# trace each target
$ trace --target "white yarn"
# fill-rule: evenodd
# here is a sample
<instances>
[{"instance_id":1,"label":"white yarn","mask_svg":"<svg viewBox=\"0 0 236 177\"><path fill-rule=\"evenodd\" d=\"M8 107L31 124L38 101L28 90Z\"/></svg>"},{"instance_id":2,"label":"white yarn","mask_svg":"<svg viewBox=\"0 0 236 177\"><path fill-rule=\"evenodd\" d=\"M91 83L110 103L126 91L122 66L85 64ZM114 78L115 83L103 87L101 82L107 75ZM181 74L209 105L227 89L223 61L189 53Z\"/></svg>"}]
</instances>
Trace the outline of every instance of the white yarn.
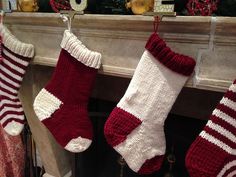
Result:
<instances>
[{"instance_id":1,"label":"white yarn","mask_svg":"<svg viewBox=\"0 0 236 177\"><path fill-rule=\"evenodd\" d=\"M34 46L31 44L27 44L20 41L13 35L12 34L4 25L0 25L0 34L2 37L2 41L5 46L9 49L16 54L26 57L30 57L30 58L34 56Z\"/></svg>"},{"instance_id":2,"label":"white yarn","mask_svg":"<svg viewBox=\"0 0 236 177\"><path fill-rule=\"evenodd\" d=\"M72 33L69 30L65 30L62 42L61 43L61 47L67 51L68 53L79 61L83 63L84 65L98 69L100 68L101 64L101 54L97 52L92 51L86 48L78 38Z\"/></svg>"},{"instance_id":3,"label":"white yarn","mask_svg":"<svg viewBox=\"0 0 236 177\"><path fill-rule=\"evenodd\" d=\"M65 147L65 149L71 152L77 153L85 151L91 144L93 142L89 139L83 138L81 137L77 137L79 138L75 138L71 140L70 141Z\"/></svg>"},{"instance_id":4,"label":"white yarn","mask_svg":"<svg viewBox=\"0 0 236 177\"><path fill-rule=\"evenodd\" d=\"M221 177L224 176L225 173L232 168L236 166L236 160L234 160L229 162L228 162L220 172L217 176L217 177Z\"/></svg>"},{"instance_id":5,"label":"white yarn","mask_svg":"<svg viewBox=\"0 0 236 177\"><path fill-rule=\"evenodd\" d=\"M60 108L60 107L63 103L62 101L57 98L52 94L45 89L43 88L36 97L33 105L34 109L35 112L40 121L42 121L48 118L50 118L53 113Z\"/></svg>"},{"instance_id":6,"label":"white yarn","mask_svg":"<svg viewBox=\"0 0 236 177\"><path fill-rule=\"evenodd\" d=\"M145 161L154 157L164 155L166 146L165 137L163 128L164 122L176 98L187 80L188 77L174 72L166 67L155 58L147 51L145 51L136 69L133 77L125 94L118 104L117 107L118 107L130 113L142 121L142 124L132 131L127 137L125 141L114 147L124 158L130 168L134 171L138 172L141 167L145 162Z\"/></svg>"}]
</instances>

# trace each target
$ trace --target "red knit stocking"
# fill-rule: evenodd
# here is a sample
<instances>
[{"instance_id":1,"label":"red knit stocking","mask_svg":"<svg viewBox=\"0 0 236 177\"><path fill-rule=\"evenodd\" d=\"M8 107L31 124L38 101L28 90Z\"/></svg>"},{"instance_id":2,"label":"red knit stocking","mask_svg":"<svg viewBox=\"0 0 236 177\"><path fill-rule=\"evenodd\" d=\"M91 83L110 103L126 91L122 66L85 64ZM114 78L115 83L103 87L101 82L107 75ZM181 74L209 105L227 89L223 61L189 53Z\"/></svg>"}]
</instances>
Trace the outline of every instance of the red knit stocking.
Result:
<instances>
[{"instance_id":1,"label":"red knit stocking","mask_svg":"<svg viewBox=\"0 0 236 177\"><path fill-rule=\"evenodd\" d=\"M232 177L236 176L236 113L236 80L235 80L213 112L209 120L204 129L193 143L190 148L186 157L186 165L191 177Z\"/></svg>"},{"instance_id":2,"label":"red knit stocking","mask_svg":"<svg viewBox=\"0 0 236 177\"><path fill-rule=\"evenodd\" d=\"M86 150L92 142L92 128L91 121L89 120L87 108L88 101L97 72L97 71L101 64L101 54L89 50L70 32L66 30L61 44L62 49L60 55L57 65L52 78L46 86L37 96L34 103L34 109L38 117L50 131L61 146L62 146L67 150L73 152L80 152Z\"/></svg>"}]
</instances>

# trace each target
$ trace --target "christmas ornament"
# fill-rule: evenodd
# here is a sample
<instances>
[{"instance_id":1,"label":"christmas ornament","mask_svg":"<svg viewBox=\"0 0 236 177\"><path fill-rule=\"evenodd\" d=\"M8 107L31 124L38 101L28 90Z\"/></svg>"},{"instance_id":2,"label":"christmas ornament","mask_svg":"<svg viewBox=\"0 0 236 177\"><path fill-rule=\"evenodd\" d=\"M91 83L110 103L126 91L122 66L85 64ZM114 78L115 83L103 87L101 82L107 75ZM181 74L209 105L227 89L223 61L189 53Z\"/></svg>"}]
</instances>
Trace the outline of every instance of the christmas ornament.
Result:
<instances>
[{"instance_id":1,"label":"christmas ornament","mask_svg":"<svg viewBox=\"0 0 236 177\"><path fill-rule=\"evenodd\" d=\"M142 14L146 12L151 11L153 10L154 2L154 0L130 0L130 1L126 3L126 7L128 8L132 8L131 9L134 14Z\"/></svg>"},{"instance_id":2,"label":"christmas ornament","mask_svg":"<svg viewBox=\"0 0 236 177\"><path fill-rule=\"evenodd\" d=\"M34 54L34 49L33 45L29 44L22 43L11 34L5 26L1 25L0 31L2 38L2 54L3 60L0 66L0 122L3 127L7 133L14 136L20 134L23 128L24 124L24 114L22 106L20 101L18 97L18 92L20 88L22 80L30 61Z\"/></svg>"},{"instance_id":3,"label":"christmas ornament","mask_svg":"<svg viewBox=\"0 0 236 177\"><path fill-rule=\"evenodd\" d=\"M68 0L50 0L50 2L52 9L56 12L60 12L60 10L70 10L72 9L70 3L70 1Z\"/></svg>"},{"instance_id":4,"label":"christmas ornament","mask_svg":"<svg viewBox=\"0 0 236 177\"><path fill-rule=\"evenodd\" d=\"M195 15L208 16L213 15L211 14L217 10L217 7L219 0L189 0L188 4L187 2L187 7L189 15Z\"/></svg>"},{"instance_id":5,"label":"christmas ornament","mask_svg":"<svg viewBox=\"0 0 236 177\"><path fill-rule=\"evenodd\" d=\"M18 0L18 10L25 12L33 12L37 11L39 7L38 8L37 0Z\"/></svg>"},{"instance_id":6,"label":"christmas ornament","mask_svg":"<svg viewBox=\"0 0 236 177\"><path fill-rule=\"evenodd\" d=\"M33 105L36 114L42 123L48 128L59 144L69 151L74 152L81 152L87 149L91 145L93 135L91 122L88 116L87 106L88 102L98 70L101 65L101 54L86 48L77 37L68 30L67 29L64 33L63 39L60 46L62 47L58 62L51 80L48 83L40 92L36 97Z\"/></svg>"},{"instance_id":7,"label":"christmas ornament","mask_svg":"<svg viewBox=\"0 0 236 177\"><path fill-rule=\"evenodd\" d=\"M141 174L148 174L158 170L161 167L165 152L166 147L164 129L164 122L178 95L188 78L192 73L195 66L195 62L192 58L173 52L159 36L155 32L149 39L146 45L146 50L143 54L128 88L125 94L110 115L105 125L104 131L107 142L124 158L127 164L132 170Z\"/></svg>"},{"instance_id":8,"label":"christmas ornament","mask_svg":"<svg viewBox=\"0 0 236 177\"><path fill-rule=\"evenodd\" d=\"M204 176L209 177L231 177L236 176L236 158L235 154L236 146L236 87L236 79L233 84L229 88L222 99L217 106L203 130L197 138L193 143L188 151L186 158L186 165L188 170L191 177L200 177Z\"/></svg>"}]
</instances>

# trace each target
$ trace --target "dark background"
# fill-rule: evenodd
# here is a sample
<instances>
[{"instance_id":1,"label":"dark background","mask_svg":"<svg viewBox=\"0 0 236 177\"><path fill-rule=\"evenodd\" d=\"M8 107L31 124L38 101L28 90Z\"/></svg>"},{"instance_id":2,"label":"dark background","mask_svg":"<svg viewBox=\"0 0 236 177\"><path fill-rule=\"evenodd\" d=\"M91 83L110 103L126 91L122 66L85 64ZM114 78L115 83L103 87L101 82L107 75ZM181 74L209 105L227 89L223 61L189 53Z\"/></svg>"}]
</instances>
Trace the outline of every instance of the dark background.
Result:
<instances>
[{"instance_id":1,"label":"dark background","mask_svg":"<svg viewBox=\"0 0 236 177\"><path fill-rule=\"evenodd\" d=\"M120 177L120 173L119 154L108 145L105 140L103 130L104 124L111 111L115 107L116 103L101 100L91 99L89 107L90 112L94 130L94 137L93 142L89 149L82 153L75 156L74 165L74 171L76 177ZM152 174L153 175L139 175L133 172L129 169L127 165L124 168L123 177L167 177L170 171L173 177L187 177L189 176L185 167L185 156L187 151L189 147L196 137L200 132L206 123L206 121L185 117L170 114L167 119L165 123L165 131L167 143L166 157L167 156L171 155L175 157L176 161L173 166L173 170L169 171L169 164L167 158L166 158L160 171Z\"/></svg>"}]
</instances>

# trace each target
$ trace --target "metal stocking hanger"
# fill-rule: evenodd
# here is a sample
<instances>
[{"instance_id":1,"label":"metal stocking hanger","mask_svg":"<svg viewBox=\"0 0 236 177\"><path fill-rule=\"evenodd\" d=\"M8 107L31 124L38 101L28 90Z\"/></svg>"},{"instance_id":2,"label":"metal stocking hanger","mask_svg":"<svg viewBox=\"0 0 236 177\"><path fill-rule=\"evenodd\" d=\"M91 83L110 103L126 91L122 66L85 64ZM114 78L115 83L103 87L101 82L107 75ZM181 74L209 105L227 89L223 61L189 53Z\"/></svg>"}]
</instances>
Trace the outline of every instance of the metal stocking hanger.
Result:
<instances>
[{"instance_id":1,"label":"metal stocking hanger","mask_svg":"<svg viewBox=\"0 0 236 177\"><path fill-rule=\"evenodd\" d=\"M81 0L81 2L79 4L75 1L77 0L70 0L70 4L73 10L62 10L60 11L61 15L66 16L67 16L68 20L67 22L68 26L68 28L71 32L71 23L75 15L83 15L84 13L84 11L87 7L87 0Z\"/></svg>"},{"instance_id":2,"label":"metal stocking hanger","mask_svg":"<svg viewBox=\"0 0 236 177\"><path fill-rule=\"evenodd\" d=\"M154 0L154 7L153 12L147 12L142 15L147 16L153 16L154 18L154 31L157 32L160 21L161 22L163 17L165 16L172 17L176 17L176 12L174 12L174 0Z\"/></svg>"}]
</instances>

